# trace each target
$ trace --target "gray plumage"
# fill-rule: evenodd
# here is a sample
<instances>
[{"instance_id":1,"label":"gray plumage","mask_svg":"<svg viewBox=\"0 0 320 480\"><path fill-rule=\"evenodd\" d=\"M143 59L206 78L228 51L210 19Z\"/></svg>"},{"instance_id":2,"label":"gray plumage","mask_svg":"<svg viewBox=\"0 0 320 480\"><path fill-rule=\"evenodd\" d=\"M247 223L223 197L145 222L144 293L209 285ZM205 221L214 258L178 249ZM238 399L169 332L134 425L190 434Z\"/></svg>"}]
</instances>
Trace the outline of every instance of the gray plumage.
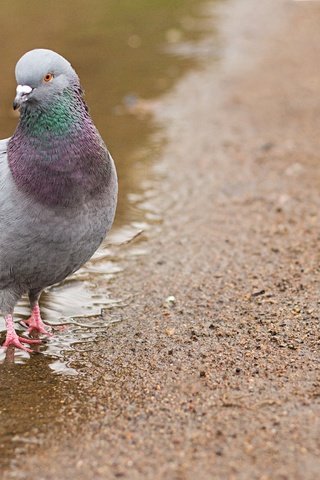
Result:
<instances>
[{"instance_id":1,"label":"gray plumage","mask_svg":"<svg viewBox=\"0 0 320 480\"><path fill-rule=\"evenodd\" d=\"M91 119L84 101L78 77L69 63L61 56L48 50L39 49L29 52L21 58L16 67L16 77L19 85L14 107L20 106L20 121L13 138L0 141L0 309L3 316L12 315L15 304L24 292L29 294L32 308L36 304L43 289L62 280L82 266L94 253L111 227L114 219L117 197L117 177L113 161Z\"/></svg>"}]
</instances>

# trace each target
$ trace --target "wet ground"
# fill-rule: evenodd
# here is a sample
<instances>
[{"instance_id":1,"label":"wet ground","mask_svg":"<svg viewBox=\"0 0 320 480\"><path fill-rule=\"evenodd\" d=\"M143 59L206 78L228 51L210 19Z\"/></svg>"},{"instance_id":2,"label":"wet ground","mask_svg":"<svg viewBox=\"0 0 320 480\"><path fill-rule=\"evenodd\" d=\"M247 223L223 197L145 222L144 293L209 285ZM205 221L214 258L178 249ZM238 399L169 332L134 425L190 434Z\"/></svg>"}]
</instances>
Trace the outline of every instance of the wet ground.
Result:
<instances>
[{"instance_id":1,"label":"wet ground","mask_svg":"<svg viewBox=\"0 0 320 480\"><path fill-rule=\"evenodd\" d=\"M320 467L319 340L319 139L317 126L319 109L319 31L320 11L318 3L270 0L258 6L256 0L228 1L219 7L218 23L213 22L217 9L207 20L219 25L218 36L208 36L201 51L206 51L206 66L186 76L175 89L154 106L155 118L163 127L162 135L167 140L160 153L161 176L156 195L152 197L152 209L161 214L161 224L156 222L135 242L118 248L123 270L110 280L110 298L119 298L123 306L109 309L103 317L113 325L93 342L85 341L66 354L68 366L78 374L68 376L48 374L50 366L43 354L22 365L3 364L1 375L7 382L6 401L1 401L3 435L4 459L8 468L3 478L84 479L239 479L276 480L317 478Z\"/></svg>"},{"instance_id":2,"label":"wet ground","mask_svg":"<svg viewBox=\"0 0 320 480\"><path fill-rule=\"evenodd\" d=\"M1 375L3 387L0 394L1 412L0 441L0 463L3 467L12 461L12 452L21 453L25 446L38 445L41 437L53 421L66 396L70 397L74 388L69 377L78 377L82 367L69 366L68 357L74 350L90 348L90 344L105 335L108 328L119 320L100 316L102 310L121 309L131 300L131 296L111 296L108 285L113 276L123 271L127 257L134 258L145 254L147 250L146 231L161 224L163 211L152 203L164 173L160 164L161 143L165 140L153 116L153 110L161 95L168 91L186 71L200 66L206 53L205 46L201 41L205 36L207 25L205 2L198 0L178 0L149 2L142 0L136 2L109 0L104 2L95 0L88 6L87 2L71 1L62 5L56 2L41 6L38 2L30 2L28 7L17 2L4 4L3 15L13 21L3 23L1 33L3 41L11 39L10 44L2 56L2 108L0 114L0 129L4 138L13 133L18 118L11 108L15 89L14 66L19 57L29 49L43 47L58 51L71 61L81 78L93 118L116 161L120 184L118 209L113 231L91 261L60 285L54 286L43 293L40 304L43 318L53 329L55 335L36 351L42 352L40 357L32 358L25 352L0 349ZM15 311L15 319L19 321L29 317L28 298L22 298ZM122 249L123 244L135 238L139 232L143 233L130 250ZM0 319L0 331L4 340L5 322ZM28 29L16 29L19 24L28 24ZM41 414L41 404L49 404ZM55 375L65 375L63 381ZM50 22L40 20L50 18Z\"/></svg>"}]
</instances>

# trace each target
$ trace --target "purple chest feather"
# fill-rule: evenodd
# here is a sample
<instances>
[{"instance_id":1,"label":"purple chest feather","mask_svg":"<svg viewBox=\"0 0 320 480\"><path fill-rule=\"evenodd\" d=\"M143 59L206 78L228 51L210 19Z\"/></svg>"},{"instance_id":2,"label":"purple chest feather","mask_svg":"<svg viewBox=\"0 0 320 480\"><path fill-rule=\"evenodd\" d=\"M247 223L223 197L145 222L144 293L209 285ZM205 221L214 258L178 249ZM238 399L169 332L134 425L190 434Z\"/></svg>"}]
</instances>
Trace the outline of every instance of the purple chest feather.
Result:
<instances>
[{"instance_id":1,"label":"purple chest feather","mask_svg":"<svg viewBox=\"0 0 320 480\"><path fill-rule=\"evenodd\" d=\"M73 105L61 111L61 102L57 109L49 112L39 112L35 115L22 114L20 122L15 133L8 143L8 162L14 180L18 188L38 201L49 206L68 206L85 200L89 197L93 197L106 188L110 175L110 162L108 152L83 103L77 110Z\"/></svg>"}]
</instances>

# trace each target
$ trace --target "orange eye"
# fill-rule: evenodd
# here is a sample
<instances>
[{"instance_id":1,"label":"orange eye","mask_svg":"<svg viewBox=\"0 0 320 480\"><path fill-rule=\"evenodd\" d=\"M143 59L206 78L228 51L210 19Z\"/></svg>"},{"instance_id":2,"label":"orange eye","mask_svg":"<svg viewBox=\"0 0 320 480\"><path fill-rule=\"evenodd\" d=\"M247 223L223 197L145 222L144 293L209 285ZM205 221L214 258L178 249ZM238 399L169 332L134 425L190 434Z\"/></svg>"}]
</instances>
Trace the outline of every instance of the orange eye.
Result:
<instances>
[{"instance_id":1,"label":"orange eye","mask_svg":"<svg viewBox=\"0 0 320 480\"><path fill-rule=\"evenodd\" d=\"M43 79L45 82L49 82L53 79L53 75L51 73L47 73L44 77Z\"/></svg>"}]
</instances>

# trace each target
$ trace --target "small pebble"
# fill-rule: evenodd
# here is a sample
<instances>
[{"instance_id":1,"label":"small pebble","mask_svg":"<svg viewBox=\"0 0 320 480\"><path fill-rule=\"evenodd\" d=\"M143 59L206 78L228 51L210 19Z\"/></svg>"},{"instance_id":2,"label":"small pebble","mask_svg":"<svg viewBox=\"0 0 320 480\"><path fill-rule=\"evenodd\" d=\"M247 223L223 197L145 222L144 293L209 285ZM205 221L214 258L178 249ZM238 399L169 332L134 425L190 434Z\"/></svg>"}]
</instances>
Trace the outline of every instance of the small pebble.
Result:
<instances>
[{"instance_id":1,"label":"small pebble","mask_svg":"<svg viewBox=\"0 0 320 480\"><path fill-rule=\"evenodd\" d=\"M176 298L172 295L170 296L168 296L165 301L166 304L170 306L172 306L176 304Z\"/></svg>"}]
</instances>

